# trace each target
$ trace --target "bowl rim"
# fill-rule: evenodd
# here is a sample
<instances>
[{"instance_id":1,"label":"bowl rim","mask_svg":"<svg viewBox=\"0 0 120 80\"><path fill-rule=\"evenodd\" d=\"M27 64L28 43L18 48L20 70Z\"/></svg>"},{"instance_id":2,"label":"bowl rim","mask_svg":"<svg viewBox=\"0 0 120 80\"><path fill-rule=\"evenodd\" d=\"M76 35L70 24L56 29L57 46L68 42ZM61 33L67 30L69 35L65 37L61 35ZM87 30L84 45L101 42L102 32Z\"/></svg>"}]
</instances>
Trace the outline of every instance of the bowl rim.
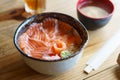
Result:
<instances>
[{"instance_id":1,"label":"bowl rim","mask_svg":"<svg viewBox=\"0 0 120 80\"><path fill-rule=\"evenodd\" d=\"M74 18L66 14L55 12L46 12L44 13L43 13L35 15L32 16L23 21L17 28L14 34L13 41L15 46L20 53L21 54L26 57L30 59L37 60L37 61L50 62L55 62L62 61L72 58L77 55L80 54L80 53L85 46L87 45L89 39L89 35L87 30L81 22ZM32 18L37 16L41 16L41 14L56 14L57 15L58 14L66 16L71 18L75 21L80 24L84 31L85 33L86 31L85 35L86 33L86 40L85 41L79 50L79 53L77 53L66 58L59 59L53 60L47 60L39 59L29 56L26 54L18 47L17 40L18 31L26 21Z\"/></svg>"},{"instance_id":2,"label":"bowl rim","mask_svg":"<svg viewBox=\"0 0 120 80\"><path fill-rule=\"evenodd\" d=\"M81 0L80 0L78 0L76 7L77 9L78 14L80 14L88 18L96 20L104 19L109 17L112 16L113 13L115 8L113 2L112 4L111 0L106 0L107 2L111 4L112 8L110 13L106 16L105 17L97 18L91 17L86 15L79 10L79 8ZM82 0L83 1L89 2L90 1L94 1L92 0ZM98 0L98 1L99 1L100 0ZM105 4L105 3L104 2L104 4Z\"/></svg>"}]
</instances>

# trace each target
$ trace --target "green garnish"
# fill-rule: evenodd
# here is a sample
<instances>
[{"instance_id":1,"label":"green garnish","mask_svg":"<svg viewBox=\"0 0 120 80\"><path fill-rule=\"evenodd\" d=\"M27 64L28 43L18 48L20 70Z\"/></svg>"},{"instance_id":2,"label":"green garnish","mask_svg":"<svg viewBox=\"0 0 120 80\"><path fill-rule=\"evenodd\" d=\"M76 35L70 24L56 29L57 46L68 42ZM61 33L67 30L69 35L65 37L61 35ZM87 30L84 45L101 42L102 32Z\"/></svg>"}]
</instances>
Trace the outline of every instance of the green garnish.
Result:
<instances>
[{"instance_id":1,"label":"green garnish","mask_svg":"<svg viewBox=\"0 0 120 80\"><path fill-rule=\"evenodd\" d=\"M66 58L70 56L71 55L70 51L66 50L62 51L61 51L60 55L62 58Z\"/></svg>"}]
</instances>

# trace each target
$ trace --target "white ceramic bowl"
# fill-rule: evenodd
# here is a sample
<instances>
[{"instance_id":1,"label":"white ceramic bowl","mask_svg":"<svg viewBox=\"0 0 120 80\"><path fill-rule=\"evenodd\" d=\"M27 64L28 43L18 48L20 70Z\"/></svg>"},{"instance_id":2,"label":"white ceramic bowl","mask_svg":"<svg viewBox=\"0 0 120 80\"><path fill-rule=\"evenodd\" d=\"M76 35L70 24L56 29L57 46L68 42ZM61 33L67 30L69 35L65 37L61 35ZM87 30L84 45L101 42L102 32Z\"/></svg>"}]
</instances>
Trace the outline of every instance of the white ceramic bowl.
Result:
<instances>
[{"instance_id":1,"label":"white ceramic bowl","mask_svg":"<svg viewBox=\"0 0 120 80\"><path fill-rule=\"evenodd\" d=\"M41 13L43 14L39 14L31 17L27 19L22 23L19 26L16 31L14 35L14 43L19 52L21 53L24 60L26 64L36 71L40 73L51 75L56 75L66 71L72 68L77 63L80 58L82 54L83 50L85 47L88 41L88 35L87 31L82 24L72 17L61 13ZM18 37L28 29L28 25L32 24L34 22L40 22L42 19L47 18L49 17L55 18L57 19L67 23L74 27L74 30L75 28L81 37L82 39L81 47L80 45L79 51L78 51L69 57L68 58L64 58L59 60L42 60L31 57L25 54L20 48L18 44Z\"/></svg>"}]
</instances>

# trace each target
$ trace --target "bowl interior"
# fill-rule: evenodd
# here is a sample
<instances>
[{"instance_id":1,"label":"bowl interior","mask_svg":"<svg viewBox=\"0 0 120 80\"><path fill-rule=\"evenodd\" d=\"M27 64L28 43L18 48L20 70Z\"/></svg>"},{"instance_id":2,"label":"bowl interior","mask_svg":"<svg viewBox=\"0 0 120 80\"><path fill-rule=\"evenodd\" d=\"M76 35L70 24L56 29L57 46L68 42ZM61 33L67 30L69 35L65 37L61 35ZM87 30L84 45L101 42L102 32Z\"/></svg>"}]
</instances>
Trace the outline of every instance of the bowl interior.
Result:
<instances>
[{"instance_id":1,"label":"bowl interior","mask_svg":"<svg viewBox=\"0 0 120 80\"><path fill-rule=\"evenodd\" d=\"M85 45L88 40L88 34L86 30L82 24L75 19L67 15L59 13L54 13L50 12L52 13L44 13L33 16L29 18L22 23L21 24L17 29L14 36L14 43L17 49L24 55L28 57L30 57L26 55L20 48L18 42L18 37L26 31L29 27L29 25L35 22L36 23L42 22L45 18L54 18L62 21L69 24L74 27L74 30L75 28L81 37L82 41L79 51L80 50L83 48L84 48ZM76 55L78 54L73 54L75 55L69 56L71 57ZM33 57L32 59L34 59Z\"/></svg>"},{"instance_id":2,"label":"bowl interior","mask_svg":"<svg viewBox=\"0 0 120 80\"><path fill-rule=\"evenodd\" d=\"M85 16L90 18L94 18L95 17L88 16L87 13L91 13L90 12L92 8L90 9L89 7L90 11L87 10L87 11L83 13L82 9L89 6L94 6L99 8L95 8L97 9L100 8L107 12L108 13L104 16L99 18L105 18L112 14L114 10L114 6L112 2L109 0L79 0L77 4L77 11L81 14ZM93 7L93 9L94 9L94 8ZM97 11L97 10L96 9L96 11Z\"/></svg>"}]
</instances>

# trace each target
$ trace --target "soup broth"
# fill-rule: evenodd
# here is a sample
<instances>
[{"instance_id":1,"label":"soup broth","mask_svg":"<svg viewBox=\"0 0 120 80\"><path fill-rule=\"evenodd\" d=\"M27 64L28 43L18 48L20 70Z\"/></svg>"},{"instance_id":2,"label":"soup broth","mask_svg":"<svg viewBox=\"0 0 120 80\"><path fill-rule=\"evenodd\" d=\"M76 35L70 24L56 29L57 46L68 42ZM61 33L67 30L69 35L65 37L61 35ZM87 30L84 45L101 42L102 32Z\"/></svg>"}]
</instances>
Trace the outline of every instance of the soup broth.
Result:
<instances>
[{"instance_id":1,"label":"soup broth","mask_svg":"<svg viewBox=\"0 0 120 80\"><path fill-rule=\"evenodd\" d=\"M46 60L55 60L64 58L68 57L76 52L80 47L80 43L81 45L82 40L80 36L76 30L70 25L62 21L52 18L47 18L42 21L43 22L37 23L32 23L29 27L29 29L18 38L19 45L22 50L29 56L39 59Z\"/></svg>"},{"instance_id":2,"label":"soup broth","mask_svg":"<svg viewBox=\"0 0 120 80\"><path fill-rule=\"evenodd\" d=\"M94 18L101 18L106 17L109 13L105 10L99 7L90 5L91 6L87 6L80 8L80 12L87 16Z\"/></svg>"}]
</instances>

